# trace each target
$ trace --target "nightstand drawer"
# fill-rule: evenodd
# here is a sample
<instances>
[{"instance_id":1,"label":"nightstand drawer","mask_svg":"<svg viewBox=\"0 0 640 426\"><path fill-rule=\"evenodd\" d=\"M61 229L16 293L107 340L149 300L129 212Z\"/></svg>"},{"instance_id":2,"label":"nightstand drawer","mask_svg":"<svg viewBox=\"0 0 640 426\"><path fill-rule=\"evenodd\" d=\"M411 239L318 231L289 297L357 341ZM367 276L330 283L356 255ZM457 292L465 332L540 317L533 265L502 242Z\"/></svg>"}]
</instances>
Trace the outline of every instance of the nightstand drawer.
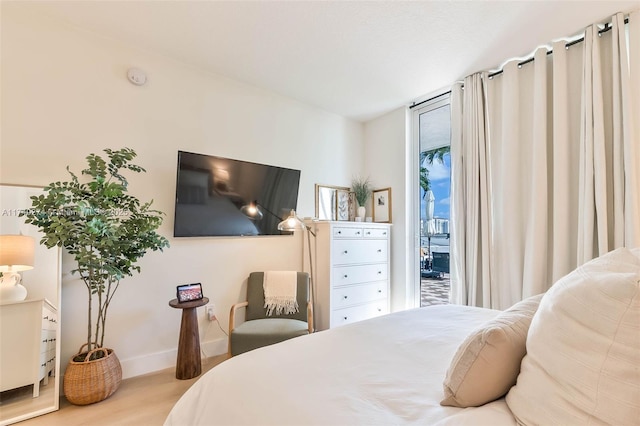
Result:
<instances>
[{"instance_id":1,"label":"nightstand drawer","mask_svg":"<svg viewBox=\"0 0 640 426\"><path fill-rule=\"evenodd\" d=\"M378 264L351 266L342 266L333 268L333 273L332 285L334 288L338 286L376 281L383 280L387 280L388 263L380 263Z\"/></svg>"},{"instance_id":2,"label":"nightstand drawer","mask_svg":"<svg viewBox=\"0 0 640 426\"><path fill-rule=\"evenodd\" d=\"M332 293L331 307L338 309L344 307L366 303L380 299L384 299L386 304L387 292L387 281L382 281L380 282L369 283L336 288Z\"/></svg>"}]
</instances>

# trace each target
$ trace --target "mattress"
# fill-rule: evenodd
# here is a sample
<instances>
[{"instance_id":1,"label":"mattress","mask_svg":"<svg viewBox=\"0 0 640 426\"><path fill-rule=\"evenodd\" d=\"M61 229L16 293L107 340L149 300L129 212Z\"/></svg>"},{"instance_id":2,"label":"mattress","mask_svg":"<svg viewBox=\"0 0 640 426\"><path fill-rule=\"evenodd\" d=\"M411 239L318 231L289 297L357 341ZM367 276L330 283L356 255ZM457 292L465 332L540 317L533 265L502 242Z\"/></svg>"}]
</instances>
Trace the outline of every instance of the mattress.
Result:
<instances>
[{"instance_id":1,"label":"mattress","mask_svg":"<svg viewBox=\"0 0 640 426\"><path fill-rule=\"evenodd\" d=\"M451 360L458 346L474 328L497 315L500 311L454 305L440 305L404 311L300 337L242 354L220 364L201 377L175 404L164 425L394 425L409 424L432 425L488 424L495 425L516 425L515 421L503 398L477 408L444 407L439 404L443 396L442 383Z\"/></svg>"}]
</instances>

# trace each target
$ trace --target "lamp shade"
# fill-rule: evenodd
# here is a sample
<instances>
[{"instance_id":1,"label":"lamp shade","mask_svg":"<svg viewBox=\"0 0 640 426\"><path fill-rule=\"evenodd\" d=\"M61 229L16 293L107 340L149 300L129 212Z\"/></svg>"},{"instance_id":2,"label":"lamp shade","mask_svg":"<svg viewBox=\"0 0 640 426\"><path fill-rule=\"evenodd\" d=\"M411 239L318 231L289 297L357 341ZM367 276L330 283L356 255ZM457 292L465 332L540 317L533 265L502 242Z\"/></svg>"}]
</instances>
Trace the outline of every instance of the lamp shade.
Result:
<instances>
[{"instance_id":1,"label":"lamp shade","mask_svg":"<svg viewBox=\"0 0 640 426\"><path fill-rule=\"evenodd\" d=\"M260 220L263 218L263 214L258 205L257 200L248 204L243 205L240 210L245 216L252 220Z\"/></svg>"},{"instance_id":2,"label":"lamp shade","mask_svg":"<svg viewBox=\"0 0 640 426\"><path fill-rule=\"evenodd\" d=\"M0 272L12 272L23 271L33 269L35 254L35 238L23 235L0 235Z\"/></svg>"},{"instance_id":3,"label":"lamp shade","mask_svg":"<svg viewBox=\"0 0 640 426\"><path fill-rule=\"evenodd\" d=\"M285 219L279 223L277 229L283 231L287 231L291 232L297 229L306 229L306 225L300 219L296 214L295 210L291 210L290 215Z\"/></svg>"}]
</instances>

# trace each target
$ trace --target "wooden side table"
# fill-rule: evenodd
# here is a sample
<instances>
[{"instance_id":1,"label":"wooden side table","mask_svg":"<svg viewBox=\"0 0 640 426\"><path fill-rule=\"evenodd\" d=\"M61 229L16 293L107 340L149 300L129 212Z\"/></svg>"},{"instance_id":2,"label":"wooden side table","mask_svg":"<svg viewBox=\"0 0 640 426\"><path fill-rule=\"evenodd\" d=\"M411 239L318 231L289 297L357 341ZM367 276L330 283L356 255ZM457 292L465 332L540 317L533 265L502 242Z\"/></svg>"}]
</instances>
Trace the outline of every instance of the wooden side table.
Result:
<instances>
[{"instance_id":1,"label":"wooden side table","mask_svg":"<svg viewBox=\"0 0 640 426\"><path fill-rule=\"evenodd\" d=\"M205 305L209 302L209 298L205 297L199 300L180 303L177 299L173 299L168 303L172 308L182 309L182 316L179 340L176 370L176 378L182 380L194 378L201 374L201 363L200 346L198 325L196 308Z\"/></svg>"}]
</instances>

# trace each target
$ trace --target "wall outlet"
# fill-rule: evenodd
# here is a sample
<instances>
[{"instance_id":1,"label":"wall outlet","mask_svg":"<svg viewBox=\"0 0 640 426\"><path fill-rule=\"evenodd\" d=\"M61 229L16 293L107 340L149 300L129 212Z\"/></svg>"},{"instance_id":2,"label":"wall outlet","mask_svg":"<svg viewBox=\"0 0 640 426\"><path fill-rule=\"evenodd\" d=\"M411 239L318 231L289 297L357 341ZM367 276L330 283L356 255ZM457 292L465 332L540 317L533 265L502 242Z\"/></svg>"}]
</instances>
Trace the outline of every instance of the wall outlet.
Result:
<instances>
[{"instance_id":1,"label":"wall outlet","mask_svg":"<svg viewBox=\"0 0 640 426\"><path fill-rule=\"evenodd\" d=\"M206 305L206 314L209 321L214 321L217 319L215 313L215 308L214 304L210 303L211 304Z\"/></svg>"}]
</instances>

